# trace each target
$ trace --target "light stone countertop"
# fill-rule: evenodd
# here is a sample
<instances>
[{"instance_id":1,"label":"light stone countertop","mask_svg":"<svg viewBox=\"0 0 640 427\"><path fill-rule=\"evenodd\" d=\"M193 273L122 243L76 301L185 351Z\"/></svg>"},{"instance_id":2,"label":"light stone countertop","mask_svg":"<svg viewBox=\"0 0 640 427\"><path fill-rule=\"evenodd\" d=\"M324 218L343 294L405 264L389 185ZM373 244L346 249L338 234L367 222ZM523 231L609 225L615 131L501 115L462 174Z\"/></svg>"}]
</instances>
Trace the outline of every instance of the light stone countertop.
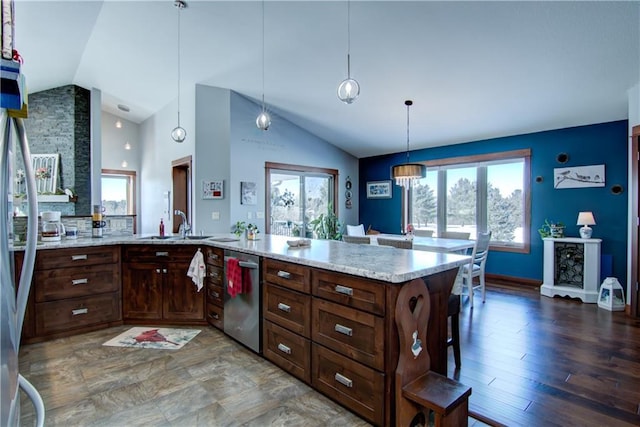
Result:
<instances>
[{"instance_id":1,"label":"light stone countertop","mask_svg":"<svg viewBox=\"0 0 640 427\"><path fill-rule=\"evenodd\" d=\"M469 263L470 256L414 250L399 249L387 246L350 244L338 241L312 239L309 247L289 247L286 240L297 240L297 238L264 234L260 234L258 240L252 241L241 237L237 241L225 242L210 240L219 237L236 237L232 234L215 234L212 238L186 240L177 238L163 239L152 239L150 235L116 236L97 238L81 237L74 241L63 238L60 242L48 243L38 243L37 250L64 248L135 244L154 245L180 245L209 246L228 249L308 266L394 283L398 283L456 268ZM25 246L15 245L14 250L23 250Z\"/></svg>"}]
</instances>

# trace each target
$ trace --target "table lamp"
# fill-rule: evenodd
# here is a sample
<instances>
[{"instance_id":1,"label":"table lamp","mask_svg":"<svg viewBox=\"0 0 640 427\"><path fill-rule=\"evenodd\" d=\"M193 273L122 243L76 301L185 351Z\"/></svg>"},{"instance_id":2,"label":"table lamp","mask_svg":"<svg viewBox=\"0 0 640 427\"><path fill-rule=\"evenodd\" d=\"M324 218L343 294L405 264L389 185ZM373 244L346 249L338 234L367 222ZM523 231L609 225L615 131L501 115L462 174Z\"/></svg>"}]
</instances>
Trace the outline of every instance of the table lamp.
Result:
<instances>
[{"instance_id":1,"label":"table lamp","mask_svg":"<svg viewBox=\"0 0 640 427\"><path fill-rule=\"evenodd\" d=\"M577 221L577 225L582 225L579 231L581 238L586 239L591 238L592 234L592 228L588 227L591 225L595 225L596 223L592 212L579 212Z\"/></svg>"}]
</instances>

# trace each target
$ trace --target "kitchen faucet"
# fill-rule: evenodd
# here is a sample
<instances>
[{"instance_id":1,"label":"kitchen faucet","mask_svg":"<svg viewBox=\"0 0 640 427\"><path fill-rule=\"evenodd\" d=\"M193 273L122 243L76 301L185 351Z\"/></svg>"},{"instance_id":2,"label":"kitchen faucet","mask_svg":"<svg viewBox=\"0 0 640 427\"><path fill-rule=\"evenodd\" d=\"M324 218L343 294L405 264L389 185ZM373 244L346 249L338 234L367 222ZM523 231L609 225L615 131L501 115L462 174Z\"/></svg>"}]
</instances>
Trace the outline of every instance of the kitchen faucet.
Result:
<instances>
[{"instance_id":1,"label":"kitchen faucet","mask_svg":"<svg viewBox=\"0 0 640 427\"><path fill-rule=\"evenodd\" d=\"M179 228L179 231L183 239L187 237L186 236L190 234L191 230L191 225L189 224L185 214L183 211L177 209L174 211L174 215L178 215L182 217L182 222Z\"/></svg>"}]
</instances>

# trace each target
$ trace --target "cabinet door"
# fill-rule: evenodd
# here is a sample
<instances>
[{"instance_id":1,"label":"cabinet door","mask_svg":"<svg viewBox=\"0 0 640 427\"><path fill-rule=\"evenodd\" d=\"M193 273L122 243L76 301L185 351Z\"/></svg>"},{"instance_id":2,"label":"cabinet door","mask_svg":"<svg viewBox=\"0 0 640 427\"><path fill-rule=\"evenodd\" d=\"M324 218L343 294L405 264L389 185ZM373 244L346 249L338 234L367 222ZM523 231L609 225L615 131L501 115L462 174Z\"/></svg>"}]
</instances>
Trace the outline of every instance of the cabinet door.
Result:
<instances>
[{"instance_id":1,"label":"cabinet door","mask_svg":"<svg viewBox=\"0 0 640 427\"><path fill-rule=\"evenodd\" d=\"M191 278L186 275L190 263L173 263L164 265L166 272L164 273L163 296L163 318L169 320L205 320L204 311L204 298L206 291L206 285L198 292L197 288Z\"/></svg>"},{"instance_id":2,"label":"cabinet door","mask_svg":"<svg viewBox=\"0 0 640 427\"><path fill-rule=\"evenodd\" d=\"M162 264L146 263L124 263L122 271L123 281L122 295L123 303L123 316L124 320L131 319L162 319L162 296L163 268Z\"/></svg>"}]
</instances>

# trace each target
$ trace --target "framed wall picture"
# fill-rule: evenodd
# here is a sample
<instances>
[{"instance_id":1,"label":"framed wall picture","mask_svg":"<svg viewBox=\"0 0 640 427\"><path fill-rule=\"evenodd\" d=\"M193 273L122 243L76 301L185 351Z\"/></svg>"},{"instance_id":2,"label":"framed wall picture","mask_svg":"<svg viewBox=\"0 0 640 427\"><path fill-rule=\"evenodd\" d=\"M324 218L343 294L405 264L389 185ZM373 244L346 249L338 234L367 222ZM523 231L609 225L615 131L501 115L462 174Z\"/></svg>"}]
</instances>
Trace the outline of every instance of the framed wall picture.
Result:
<instances>
[{"instance_id":1,"label":"framed wall picture","mask_svg":"<svg viewBox=\"0 0 640 427\"><path fill-rule=\"evenodd\" d=\"M392 184L390 180L386 180L384 181L371 181L366 183L366 190L367 198L392 198Z\"/></svg>"},{"instance_id":2,"label":"framed wall picture","mask_svg":"<svg viewBox=\"0 0 640 427\"><path fill-rule=\"evenodd\" d=\"M224 180L216 181L208 181L204 180L202 188L202 199L223 199L224 194L223 190L224 184Z\"/></svg>"},{"instance_id":3,"label":"framed wall picture","mask_svg":"<svg viewBox=\"0 0 640 427\"><path fill-rule=\"evenodd\" d=\"M563 168L554 168L554 188L557 189L580 188L591 187L605 187L605 164L599 165L579 166Z\"/></svg>"},{"instance_id":4,"label":"framed wall picture","mask_svg":"<svg viewBox=\"0 0 640 427\"><path fill-rule=\"evenodd\" d=\"M255 182L241 182L241 205L257 205L257 187Z\"/></svg>"}]
</instances>

